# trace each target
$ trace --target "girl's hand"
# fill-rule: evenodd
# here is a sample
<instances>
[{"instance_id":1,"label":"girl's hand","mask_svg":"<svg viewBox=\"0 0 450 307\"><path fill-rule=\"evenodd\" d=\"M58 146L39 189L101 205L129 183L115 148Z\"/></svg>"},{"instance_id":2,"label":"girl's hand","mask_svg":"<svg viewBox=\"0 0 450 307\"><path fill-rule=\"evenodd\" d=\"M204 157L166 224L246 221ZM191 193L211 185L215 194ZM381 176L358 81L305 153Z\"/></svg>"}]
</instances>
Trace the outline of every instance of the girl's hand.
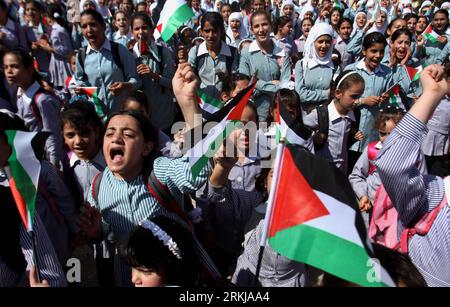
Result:
<instances>
[{"instance_id":1,"label":"girl's hand","mask_svg":"<svg viewBox=\"0 0 450 307\"><path fill-rule=\"evenodd\" d=\"M412 51L411 53L411 48L407 48L407 53L405 57L401 62L400 64L402 65L406 65L406 64L411 57Z\"/></svg>"},{"instance_id":2,"label":"girl's hand","mask_svg":"<svg viewBox=\"0 0 450 307\"><path fill-rule=\"evenodd\" d=\"M109 86L109 92L110 90L113 96L119 96L122 91L124 88L124 83L122 82L115 82Z\"/></svg>"},{"instance_id":3,"label":"girl's hand","mask_svg":"<svg viewBox=\"0 0 450 307\"><path fill-rule=\"evenodd\" d=\"M390 50L390 67L393 67L397 65L397 59L395 55L396 53L396 49L392 44L392 48Z\"/></svg>"},{"instance_id":4,"label":"girl's hand","mask_svg":"<svg viewBox=\"0 0 450 307\"><path fill-rule=\"evenodd\" d=\"M273 85L274 83L275 86L279 86L280 82L279 80L273 80L271 81Z\"/></svg>"},{"instance_id":5,"label":"girl's hand","mask_svg":"<svg viewBox=\"0 0 450 307\"><path fill-rule=\"evenodd\" d=\"M364 138L364 133L362 131L358 131L358 133L357 131L354 137L357 141L362 141Z\"/></svg>"},{"instance_id":6,"label":"girl's hand","mask_svg":"<svg viewBox=\"0 0 450 307\"><path fill-rule=\"evenodd\" d=\"M42 282L38 282L37 271L35 267L36 266L32 266L29 273L29 281L30 287L50 287L50 286L47 280L42 280Z\"/></svg>"},{"instance_id":7,"label":"girl's hand","mask_svg":"<svg viewBox=\"0 0 450 307\"><path fill-rule=\"evenodd\" d=\"M180 64L185 63L186 63L188 59L188 55L185 47L181 45L180 47L179 45L177 56L178 56L178 60Z\"/></svg>"},{"instance_id":8,"label":"girl's hand","mask_svg":"<svg viewBox=\"0 0 450 307\"><path fill-rule=\"evenodd\" d=\"M359 201L359 207L362 212L369 211L372 206L370 200L368 196L363 196Z\"/></svg>"},{"instance_id":9,"label":"girl's hand","mask_svg":"<svg viewBox=\"0 0 450 307\"><path fill-rule=\"evenodd\" d=\"M80 95L82 95L84 92L82 88L78 87L77 86L74 90L75 94Z\"/></svg>"},{"instance_id":10,"label":"girl's hand","mask_svg":"<svg viewBox=\"0 0 450 307\"><path fill-rule=\"evenodd\" d=\"M424 45L425 41L424 37L422 35L418 35L420 36L417 36L417 45L418 47L422 47Z\"/></svg>"},{"instance_id":11,"label":"girl's hand","mask_svg":"<svg viewBox=\"0 0 450 307\"><path fill-rule=\"evenodd\" d=\"M375 21L373 20L369 20L366 24L363 29L363 32L366 32L374 25Z\"/></svg>"},{"instance_id":12,"label":"girl's hand","mask_svg":"<svg viewBox=\"0 0 450 307\"><path fill-rule=\"evenodd\" d=\"M377 105L380 101L380 97L378 96L369 96L367 97L361 99L361 100L364 105L373 106Z\"/></svg>"},{"instance_id":13,"label":"girl's hand","mask_svg":"<svg viewBox=\"0 0 450 307\"><path fill-rule=\"evenodd\" d=\"M447 42L447 37L444 35L440 35L442 36L438 36L437 40L439 43L446 44Z\"/></svg>"},{"instance_id":14,"label":"girl's hand","mask_svg":"<svg viewBox=\"0 0 450 307\"><path fill-rule=\"evenodd\" d=\"M387 93L383 93L379 98L379 103L386 103L389 99L389 94Z\"/></svg>"},{"instance_id":15,"label":"girl's hand","mask_svg":"<svg viewBox=\"0 0 450 307\"><path fill-rule=\"evenodd\" d=\"M97 208L91 207L88 203L84 203L80 208L80 213L77 222L81 230L86 237L92 239L101 239L101 214Z\"/></svg>"},{"instance_id":16,"label":"girl's hand","mask_svg":"<svg viewBox=\"0 0 450 307\"><path fill-rule=\"evenodd\" d=\"M150 76L152 72L152 71L148 65L144 64L139 64L136 68L138 75L143 76L151 77Z\"/></svg>"}]
</instances>

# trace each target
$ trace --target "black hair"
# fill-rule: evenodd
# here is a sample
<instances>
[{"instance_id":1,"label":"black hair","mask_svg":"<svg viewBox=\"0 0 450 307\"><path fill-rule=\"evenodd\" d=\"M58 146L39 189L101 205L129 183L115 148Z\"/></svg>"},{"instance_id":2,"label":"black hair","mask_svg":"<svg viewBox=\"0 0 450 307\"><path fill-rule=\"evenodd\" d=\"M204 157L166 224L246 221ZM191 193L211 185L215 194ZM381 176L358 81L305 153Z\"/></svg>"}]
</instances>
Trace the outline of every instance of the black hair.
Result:
<instances>
[{"instance_id":1,"label":"black hair","mask_svg":"<svg viewBox=\"0 0 450 307\"><path fill-rule=\"evenodd\" d=\"M444 68L444 72L445 76L446 79L450 78L450 60L446 59L443 64Z\"/></svg>"},{"instance_id":2,"label":"black hair","mask_svg":"<svg viewBox=\"0 0 450 307\"><path fill-rule=\"evenodd\" d=\"M266 18L269 22L271 25L271 18L269 14L266 10L265 10L260 9L254 12L253 12L250 18L250 27L252 27L254 18L258 17L256 16L261 16L261 15L266 17Z\"/></svg>"},{"instance_id":3,"label":"black hair","mask_svg":"<svg viewBox=\"0 0 450 307\"><path fill-rule=\"evenodd\" d=\"M449 19L449 14L447 10L445 9L440 9L436 11L433 15L433 18L434 20L434 16L438 14L442 14L446 16L447 20Z\"/></svg>"},{"instance_id":4,"label":"black hair","mask_svg":"<svg viewBox=\"0 0 450 307\"><path fill-rule=\"evenodd\" d=\"M311 22L312 26L314 25L314 20L311 18L307 17L307 18L302 19L300 26L302 27L303 26L303 22L306 21L307 21Z\"/></svg>"},{"instance_id":5,"label":"black hair","mask_svg":"<svg viewBox=\"0 0 450 307\"><path fill-rule=\"evenodd\" d=\"M337 8L333 8L330 13L330 20L331 18L331 14L332 16L333 12L337 11L339 14L340 18L338 24L335 26L339 26L340 23L343 17L343 13L341 9ZM330 21L331 23L331 20Z\"/></svg>"},{"instance_id":6,"label":"black hair","mask_svg":"<svg viewBox=\"0 0 450 307\"><path fill-rule=\"evenodd\" d=\"M217 75L219 79L222 83L222 92L229 93L231 93L236 87L236 82L242 80L246 80L250 81L250 79L247 75L239 73L227 74L229 73L219 72L221 73L217 73Z\"/></svg>"},{"instance_id":7,"label":"black hair","mask_svg":"<svg viewBox=\"0 0 450 307\"><path fill-rule=\"evenodd\" d=\"M288 16L284 15L284 16L277 17L273 23L273 33L277 34L279 30L280 29L286 25L287 23L292 22L291 18Z\"/></svg>"},{"instance_id":8,"label":"black hair","mask_svg":"<svg viewBox=\"0 0 450 307\"><path fill-rule=\"evenodd\" d=\"M41 75L34 68L34 62L33 58L29 53L24 50L20 48L16 49L15 49L7 51L3 54L3 59L6 55L11 54L15 56L16 56L25 68L26 69L33 68L33 74L32 72L33 80L37 81L41 86L43 83L43 79Z\"/></svg>"},{"instance_id":9,"label":"black hair","mask_svg":"<svg viewBox=\"0 0 450 307\"><path fill-rule=\"evenodd\" d=\"M20 277L25 271L27 264L20 243L20 232L23 227L22 220L9 187L0 186L0 197L1 201L0 212L0 241L2 245L0 249L0 259L13 271ZM27 131L24 122L17 115L0 112L0 137L6 143L6 135L4 130L16 130Z\"/></svg>"},{"instance_id":10,"label":"black hair","mask_svg":"<svg viewBox=\"0 0 450 307\"><path fill-rule=\"evenodd\" d=\"M300 104L300 100L299 96L296 91L294 91L284 88L278 90L275 94L270 106L269 112L266 118L266 122L269 126L273 122L274 118L272 113L276 109L278 98L280 101L280 103L283 103L286 109L292 116L293 120L301 120L302 112Z\"/></svg>"},{"instance_id":11,"label":"black hair","mask_svg":"<svg viewBox=\"0 0 450 307\"><path fill-rule=\"evenodd\" d=\"M411 42L412 38L412 33L407 29L398 29L392 34L390 42L391 40L392 44L394 42L402 35L407 35L409 38Z\"/></svg>"},{"instance_id":12,"label":"black hair","mask_svg":"<svg viewBox=\"0 0 450 307\"><path fill-rule=\"evenodd\" d=\"M126 245L122 251L122 256L124 261L128 266L145 271L155 271L160 275L165 277L167 284L181 286L196 286L199 273L199 261L194 249L192 236L187 229L171 219L164 216L159 216L148 219L158 226L172 238L181 253L181 260L158 238L154 235L152 231L139 225L131 235Z\"/></svg>"},{"instance_id":13,"label":"black hair","mask_svg":"<svg viewBox=\"0 0 450 307\"><path fill-rule=\"evenodd\" d=\"M36 7L39 12L41 13L45 12L45 10L41 3L35 0L26 0L25 3L25 8L26 6L26 5L31 4Z\"/></svg>"},{"instance_id":14,"label":"black hair","mask_svg":"<svg viewBox=\"0 0 450 307\"><path fill-rule=\"evenodd\" d=\"M377 32L372 32L365 36L363 40L363 45L362 43L363 50L366 50L370 48L375 44L380 43L378 44L383 44L384 48L386 47L387 43L386 39L381 33Z\"/></svg>"},{"instance_id":15,"label":"black hair","mask_svg":"<svg viewBox=\"0 0 450 307\"><path fill-rule=\"evenodd\" d=\"M396 17L398 18L393 19L388 25L387 29L390 31L390 35L394 34L393 33L392 34L391 29L397 21L402 20L404 21L404 19L400 17Z\"/></svg>"},{"instance_id":16,"label":"black hair","mask_svg":"<svg viewBox=\"0 0 450 307\"><path fill-rule=\"evenodd\" d=\"M148 118L143 114L135 110L121 110L123 111L116 112L109 115L104 125L103 138L108 127L109 123L113 117L121 115L122 116L130 116L135 119L138 123L140 130L143 135L145 142L153 142L153 148L149 155L144 158L142 173L146 178L153 169L153 163L155 159L159 156L160 152L158 148L159 143L158 130L153 126Z\"/></svg>"},{"instance_id":17,"label":"black hair","mask_svg":"<svg viewBox=\"0 0 450 307\"><path fill-rule=\"evenodd\" d=\"M89 132L93 128L97 129L99 134L98 137L100 146L100 133L102 132L103 124L101 120L98 116L92 103L88 101L84 100L80 100L64 107L60 115L61 121L61 131L63 131L65 123L67 123L74 127L77 130L81 132Z\"/></svg>"},{"instance_id":18,"label":"black hair","mask_svg":"<svg viewBox=\"0 0 450 307\"><path fill-rule=\"evenodd\" d=\"M48 16L67 31L70 36L71 30L71 28L65 18L64 15L63 11L60 5L54 4L48 4L46 8L46 12ZM54 16L56 15L57 17Z\"/></svg>"},{"instance_id":19,"label":"black hair","mask_svg":"<svg viewBox=\"0 0 450 307\"><path fill-rule=\"evenodd\" d=\"M227 6L231 8L229 9L232 10L231 5L228 3L223 3L221 7L220 12L221 13L223 7Z\"/></svg>"},{"instance_id":20,"label":"black hair","mask_svg":"<svg viewBox=\"0 0 450 307\"><path fill-rule=\"evenodd\" d=\"M339 75L331 84L330 91L331 89L331 97L334 97L334 94L337 88L338 83L339 85L339 90L341 91L345 91L355 84L362 83L364 86L365 82L362 77L359 73L355 73L349 74L353 71L349 70L342 71Z\"/></svg>"},{"instance_id":21,"label":"black hair","mask_svg":"<svg viewBox=\"0 0 450 307\"><path fill-rule=\"evenodd\" d=\"M407 23L408 21L409 20L413 18L416 18L414 19L418 20L418 15L414 13L409 13L405 15L404 18L404 19Z\"/></svg>"},{"instance_id":22,"label":"black hair","mask_svg":"<svg viewBox=\"0 0 450 307\"><path fill-rule=\"evenodd\" d=\"M5 10L9 9L8 8L8 7L5 1L4 0L0 0L0 9Z\"/></svg>"},{"instance_id":23,"label":"black hair","mask_svg":"<svg viewBox=\"0 0 450 307\"><path fill-rule=\"evenodd\" d=\"M143 22L151 28L154 28L154 25L151 19L146 13L142 12L137 12L133 14L131 18L130 23L131 28L133 28L134 21L138 19L142 20Z\"/></svg>"},{"instance_id":24,"label":"black hair","mask_svg":"<svg viewBox=\"0 0 450 307\"><path fill-rule=\"evenodd\" d=\"M207 22L215 29L217 29L221 31L225 34L225 30L223 18L220 13L216 12L208 12L204 14L203 13L203 17L200 23L201 25L201 29L203 30L205 26L206 22Z\"/></svg>"},{"instance_id":25,"label":"black hair","mask_svg":"<svg viewBox=\"0 0 450 307\"><path fill-rule=\"evenodd\" d=\"M131 102L137 102L140 106L144 108L145 112L147 113L146 116L150 117L150 111L148 100L146 95L141 91L139 90L134 92L123 100L121 104L121 110L127 110L128 108L128 104Z\"/></svg>"},{"instance_id":26,"label":"black hair","mask_svg":"<svg viewBox=\"0 0 450 307\"><path fill-rule=\"evenodd\" d=\"M375 118L374 124L374 128L378 130L383 128L389 120L391 120L396 124L398 124L405 114L406 111L402 108L391 105L386 105L388 106L383 107L378 113Z\"/></svg>"},{"instance_id":27,"label":"black hair","mask_svg":"<svg viewBox=\"0 0 450 307\"><path fill-rule=\"evenodd\" d=\"M344 22L348 22L351 26L353 29L353 24L351 19L346 17L344 18L342 18L337 26L338 30L341 27Z\"/></svg>"},{"instance_id":28,"label":"black hair","mask_svg":"<svg viewBox=\"0 0 450 307\"><path fill-rule=\"evenodd\" d=\"M102 15L97 11L92 9L87 9L89 10L85 10L80 14L80 18L87 15L91 16L93 19L102 25L106 27L106 25Z\"/></svg>"}]
</instances>

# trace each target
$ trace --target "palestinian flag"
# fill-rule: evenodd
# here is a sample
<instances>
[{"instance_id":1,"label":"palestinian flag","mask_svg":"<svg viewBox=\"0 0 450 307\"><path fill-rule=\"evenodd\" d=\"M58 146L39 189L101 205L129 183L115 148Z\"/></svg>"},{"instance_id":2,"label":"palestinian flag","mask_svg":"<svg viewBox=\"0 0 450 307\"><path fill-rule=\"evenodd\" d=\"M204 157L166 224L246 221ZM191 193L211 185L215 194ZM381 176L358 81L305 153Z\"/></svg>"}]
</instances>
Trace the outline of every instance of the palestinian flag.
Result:
<instances>
[{"instance_id":1,"label":"palestinian flag","mask_svg":"<svg viewBox=\"0 0 450 307\"><path fill-rule=\"evenodd\" d=\"M415 67L410 67L405 65L405 68L408 74L409 78L411 82L418 80L420 76L421 70L422 72L423 68L422 66Z\"/></svg>"},{"instance_id":2,"label":"palestinian flag","mask_svg":"<svg viewBox=\"0 0 450 307\"><path fill-rule=\"evenodd\" d=\"M286 145L283 151L279 167L279 173L268 231L269 243L274 250L290 259L311 265L347 281L363 286L395 286L385 269L378 265L372 266L369 259L374 257L364 224L356 202L353 190L346 176L325 160L295 145Z\"/></svg>"},{"instance_id":3,"label":"palestinian flag","mask_svg":"<svg viewBox=\"0 0 450 307\"><path fill-rule=\"evenodd\" d=\"M281 139L284 135L286 144L290 144L305 145L305 144L311 135L311 131L306 128L303 124L300 116L300 120L295 121L286 109L285 104L281 103L279 97L277 97L276 130L276 140L279 144Z\"/></svg>"},{"instance_id":4,"label":"palestinian flag","mask_svg":"<svg viewBox=\"0 0 450 307\"><path fill-rule=\"evenodd\" d=\"M145 54L149 52L150 52L150 48L145 40L141 38L142 39L139 39L137 43L136 42L133 48L133 52L136 57L140 57Z\"/></svg>"},{"instance_id":5,"label":"palestinian flag","mask_svg":"<svg viewBox=\"0 0 450 307\"><path fill-rule=\"evenodd\" d=\"M225 105L220 100L209 96L204 92L200 89L198 89L197 92L197 100L200 107L205 116L203 117L209 118L211 114L213 114L222 108Z\"/></svg>"},{"instance_id":6,"label":"palestinian flag","mask_svg":"<svg viewBox=\"0 0 450 307\"><path fill-rule=\"evenodd\" d=\"M400 94L401 86L400 88L399 84L396 84L387 91L389 98L390 104L399 107L399 103L401 103L401 99Z\"/></svg>"},{"instance_id":7,"label":"palestinian flag","mask_svg":"<svg viewBox=\"0 0 450 307\"><path fill-rule=\"evenodd\" d=\"M342 9L342 6L339 0L334 0L333 7L333 9L337 8L338 9Z\"/></svg>"},{"instance_id":8,"label":"palestinian flag","mask_svg":"<svg viewBox=\"0 0 450 307\"><path fill-rule=\"evenodd\" d=\"M111 12L109 8L107 8L106 12L106 16L109 24L112 25L113 23L113 18L114 18L112 13Z\"/></svg>"},{"instance_id":9,"label":"palestinian flag","mask_svg":"<svg viewBox=\"0 0 450 307\"><path fill-rule=\"evenodd\" d=\"M194 145L186 152L185 156L188 157L191 170L194 179L198 176L202 169L207 165L209 158L213 157L222 144L225 139L229 136L231 132L237 128L240 122L241 116L253 92L257 82L254 82L243 90L222 108L211 116L208 120L202 123L202 133L215 122L216 124L203 139L197 142L193 138L196 136L194 131L190 131L191 142L189 143Z\"/></svg>"},{"instance_id":10,"label":"palestinian flag","mask_svg":"<svg viewBox=\"0 0 450 307\"><path fill-rule=\"evenodd\" d=\"M12 130L6 130L7 141L13 151L8 159L8 167L5 167L9 181L9 185L16 204L24 224L28 231L32 231L35 211L35 203L37 194L41 165L39 160L42 156L45 140L48 137L49 133L28 132Z\"/></svg>"},{"instance_id":11,"label":"palestinian flag","mask_svg":"<svg viewBox=\"0 0 450 307\"><path fill-rule=\"evenodd\" d=\"M427 27L422 34L428 40L434 43L436 43L439 36L433 29L432 24L431 22Z\"/></svg>"},{"instance_id":12,"label":"palestinian flag","mask_svg":"<svg viewBox=\"0 0 450 307\"><path fill-rule=\"evenodd\" d=\"M84 92L91 100L93 103L95 107L96 112L99 117L104 117L105 115L100 101L98 97L98 87L81 87L81 88Z\"/></svg>"},{"instance_id":13,"label":"palestinian flag","mask_svg":"<svg viewBox=\"0 0 450 307\"><path fill-rule=\"evenodd\" d=\"M183 23L191 18L194 14L193 10L188 6L185 0L166 0L163 8L160 14L159 20L157 23L155 34L159 35L166 43L170 39L177 30Z\"/></svg>"}]
</instances>

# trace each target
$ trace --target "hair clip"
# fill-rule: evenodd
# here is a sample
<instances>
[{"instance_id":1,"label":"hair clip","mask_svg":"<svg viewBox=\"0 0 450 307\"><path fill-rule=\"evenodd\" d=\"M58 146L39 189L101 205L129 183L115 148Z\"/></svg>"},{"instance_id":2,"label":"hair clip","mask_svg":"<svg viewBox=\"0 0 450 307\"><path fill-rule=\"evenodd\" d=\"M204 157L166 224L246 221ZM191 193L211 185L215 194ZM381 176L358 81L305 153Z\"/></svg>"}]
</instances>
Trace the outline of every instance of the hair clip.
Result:
<instances>
[{"instance_id":1,"label":"hair clip","mask_svg":"<svg viewBox=\"0 0 450 307\"><path fill-rule=\"evenodd\" d=\"M162 229L157 225L151 221L147 219L140 223L140 226L144 227L146 229L150 230L154 236L158 238L169 249L175 257L181 260L182 258L182 254L177 244L172 238L170 235L169 235Z\"/></svg>"}]
</instances>

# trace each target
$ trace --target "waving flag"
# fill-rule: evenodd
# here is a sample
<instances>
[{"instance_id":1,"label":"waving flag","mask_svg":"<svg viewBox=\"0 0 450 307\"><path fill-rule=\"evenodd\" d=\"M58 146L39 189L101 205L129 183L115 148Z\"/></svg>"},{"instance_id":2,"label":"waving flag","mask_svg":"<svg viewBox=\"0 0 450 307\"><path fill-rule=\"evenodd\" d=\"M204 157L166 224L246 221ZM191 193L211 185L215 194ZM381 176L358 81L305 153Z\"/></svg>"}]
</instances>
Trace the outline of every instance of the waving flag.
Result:
<instances>
[{"instance_id":1,"label":"waving flag","mask_svg":"<svg viewBox=\"0 0 450 307\"><path fill-rule=\"evenodd\" d=\"M368 239L366 230L355 199L354 193L346 176L325 160L295 145L287 145L282 152L281 161L277 166L279 170L276 180L276 184L269 222L268 231L268 242L274 250L290 259L311 265L347 281L363 286L375 287L395 285L384 268L369 259L374 258L372 247Z\"/></svg>"},{"instance_id":2,"label":"waving flag","mask_svg":"<svg viewBox=\"0 0 450 307\"><path fill-rule=\"evenodd\" d=\"M197 92L197 100L199 105L202 110L203 111L207 113L208 117L221 109L224 105L220 100L209 96L204 92L200 89L198 89Z\"/></svg>"},{"instance_id":3,"label":"waving flag","mask_svg":"<svg viewBox=\"0 0 450 307\"><path fill-rule=\"evenodd\" d=\"M401 102L400 92L401 88L398 83L397 85L392 86L387 92L389 96L389 100L392 105L399 107Z\"/></svg>"},{"instance_id":4,"label":"waving flag","mask_svg":"<svg viewBox=\"0 0 450 307\"><path fill-rule=\"evenodd\" d=\"M202 169L207 165L208 159L215 154L222 144L224 139L228 137L231 132L236 128L236 124L240 121L243 111L251 96L256 85L256 82L254 82L243 90L222 108L211 116L208 121L203 122L202 131L205 131L204 127L208 127L211 123L217 122L218 124L208 132L204 139L198 142L192 141L193 147L188 150L185 156L188 157L194 179L198 176ZM193 132L190 136L194 136Z\"/></svg>"},{"instance_id":5,"label":"waving flag","mask_svg":"<svg viewBox=\"0 0 450 307\"><path fill-rule=\"evenodd\" d=\"M145 54L151 51L148 45L145 40L141 38L141 39L138 40L133 47L133 52L136 57L140 57Z\"/></svg>"},{"instance_id":6,"label":"waving flag","mask_svg":"<svg viewBox=\"0 0 450 307\"><path fill-rule=\"evenodd\" d=\"M439 36L433 29L432 23L430 23L424 31L422 35L428 40L434 43L436 43Z\"/></svg>"},{"instance_id":7,"label":"waving flag","mask_svg":"<svg viewBox=\"0 0 450 307\"><path fill-rule=\"evenodd\" d=\"M48 137L49 133L28 132L12 130L6 130L7 141L13 151L8 159L8 166L6 168L10 188L19 212L23 222L28 231L32 231L35 211L35 203L37 194L41 165L39 160L42 156L45 140Z\"/></svg>"},{"instance_id":8,"label":"waving flag","mask_svg":"<svg viewBox=\"0 0 450 307\"><path fill-rule=\"evenodd\" d=\"M339 0L334 0L333 7L333 9L337 8L338 9L342 9L342 6Z\"/></svg>"},{"instance_id":9,"label":"waving flag","mask_svg":"<svg viewBox=\"0 0 450 307\"><path fill-rule=\"evenodd\" d=\"M100 101L98 97L98 88L96 87L80 87L83 91L90 99L93 103L95 107L96 112L99 117L104 117L105 115Z\"/></svg>"},{"instance_id":10,"label":"waving flag","mask_svg":"<svg viewBox=\"0 0 450 307\"><path fill-rule=\"evenodd\" d=\"M410 81L411 79L411 82L418 80L420 76L420 74L423 69L422 65L414 68L415 67L410 67L405 65L405 70L406 68Z\"/></svg>"},{"instance_id":11,"label":"waving flag","mask_svg":"<svg viewBox=\"0 0 450 307\"><path fill-rule=\"evenodd\" d=\"M177 30L183 23L191 18L194 14L193 10L188 6L185 0L166 0L166 1L160 15L159 21L157 22L155 34L156 36L160 35L161 38L166 42L170 39Z\"/></svg>"}]
</instances>

